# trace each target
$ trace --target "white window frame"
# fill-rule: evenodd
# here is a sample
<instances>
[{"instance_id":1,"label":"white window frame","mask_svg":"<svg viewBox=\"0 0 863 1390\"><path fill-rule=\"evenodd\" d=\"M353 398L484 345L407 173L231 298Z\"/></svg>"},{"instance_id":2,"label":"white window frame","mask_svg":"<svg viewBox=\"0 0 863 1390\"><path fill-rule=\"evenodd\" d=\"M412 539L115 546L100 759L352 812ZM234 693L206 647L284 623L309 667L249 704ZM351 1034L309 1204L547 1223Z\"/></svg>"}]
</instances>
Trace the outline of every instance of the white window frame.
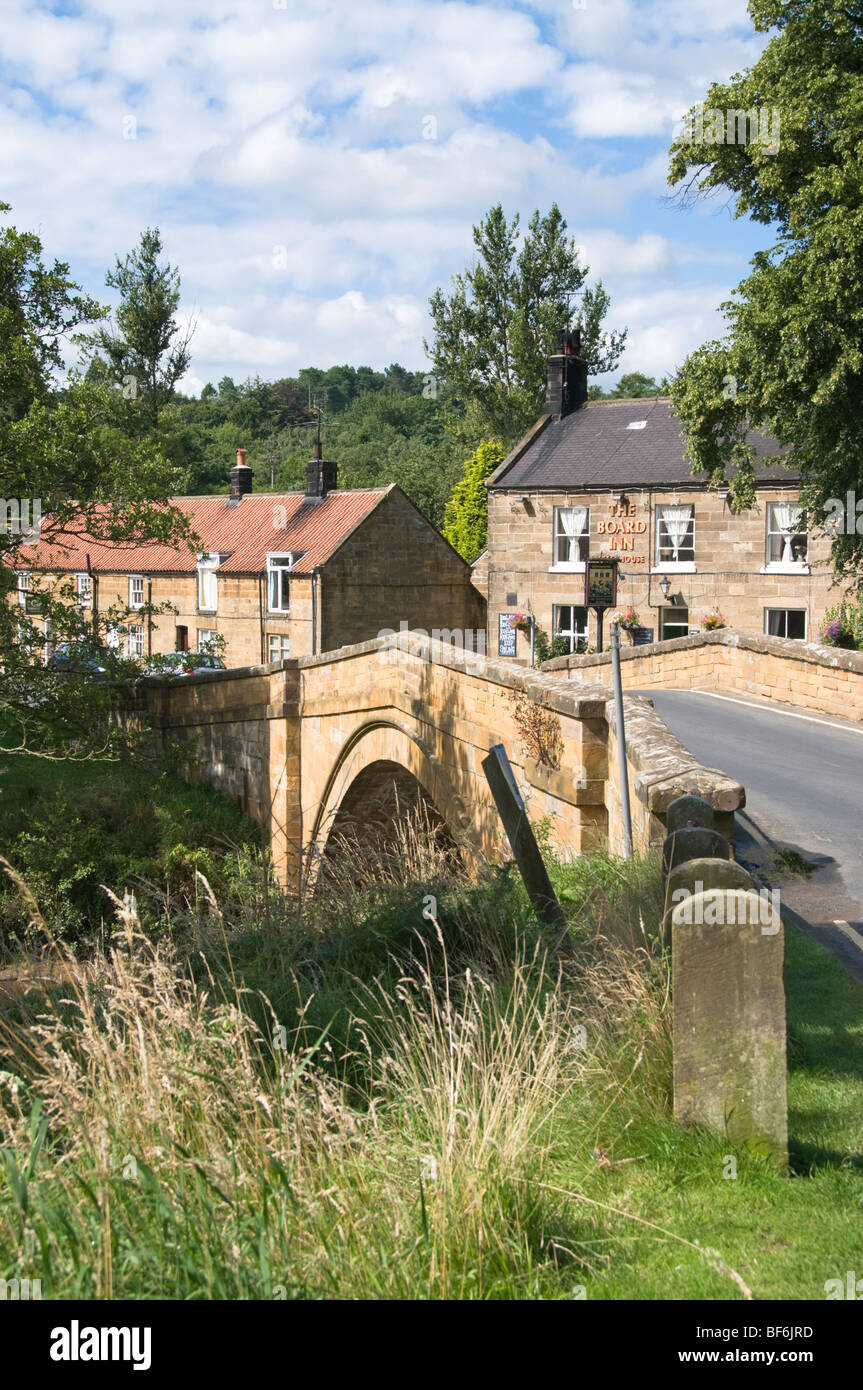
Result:
<instances>
[{"instance_id":1,"label":"white window frame","mask_svg":"<svg viewBox=\"0 0 863 1390\"><path fill-rule=\"evenodd\" d=\"M810 574L808 555L809 538L808 519L804 508L798 508L804 524L792 532L785 532L771 524L774 507L778 505L786 505L797 506L795 502L789 503L775 500L767 502L765 510L765 564L760 573L799 574ZM800 535L806 535L806 553L801 560L771 559L771 538L789 536L787 546L783 540L783 549L790 549L791 540Z\"/></svg>"},{"instance_id":2,"label":"white window frame","mask_svg":"<svg viewBox=\"0 0 863 1390\"><path fill-rule=\"evenodd\" d=\"M92 579L90 574L86 572L78 572L75 577L76 579L76 588L77 602L82 606L87 606L91 604L92 600Z\"/></svg>"},{"instance_id":3,"label":"white window frame","mask_svg":"<svg viewBox=\"0 0 863 1390\"><path fill-rule=\"evenodd\" d=\"M20 606L25 607L27 598L31 591L32 572L28 571L16 571L17 579L17 588L18 602Z\"/></svg>"},{"instance_id":4,"label":"white window frame","mask_svg":"<svg viewBox=\"0 0 863 1390\"><path fill-rule=\"evenodd\" d=\"M290 612L290 575L296 557L291 553L282 551L268 553L266 558L267 568L267 612L286 614ZM273 581L277 575L287 576L288 585L287 606L278 605L274 606L272 602L273 594ZM275 560L288 560L286 565L282 564L276 565ZM279 598L284 597L281 583L279 583Z\"/></svg>"},{"instance_id":5,"label":"white window frame","mask_svg":"<svg viewBox=\"0 0 863 1390\"><path fill-rule=\"evenodd\" d=\"M554 604L552 618L552 638L562 636L568 639L570 655L577 651L577 640L582 638L589 642L589 612L583 605L575 604ZM568 609L572 616L576 610L584 613L584 625L583 629L576 626L574 616L571 617L571 626L565 628L561 626L559 615L563 609Z\"/></svg>"},{"instance_id":6,"label":"white window frame","mask_svg":"<svg viewBox=\"0 0 863 1390\"><path fill-rule=\"evenodd\" d=\"M553 510L553 550L551 572L585 573L585 562L589 555L590 537L590 507L585 504L569 504L565 506L555 506ZM569 537L559 526L560 513L583 509L586 513L584 527L576 537ZM561 543L576 541L579 559L574 560L560 560L559 555Z\"/></svg>"},{"instance_id":7,"label":"white window frame","mask_svg":"<svg viewBox=\"0 0 863 1390\"><path fill-rule=\"evenodd\" d=\"M218 607L218 582L217 571L221 562L220 554L214 552L199 554L197 558L197 606L199 612L216 612Z\"/></svg>"},{"instance_id":8,"label":"white window frame","mask_svg":"<svg viewBox=\"0 0 863 1390\"><path fill-rule=\"evenodd\" d=\"M128 608L131 610L138 610L144 606L144 576L141 574L128 574ZM135 599L135 591L140 585L140 602Z\"/></svg>"},{"instance_id":9,"label":"white window frame","mask_svg":"<svg viewBox=\"0 0 863 1390\"><path fill-rule=\"evenodd\" d=\"M808 632L808 610L795 607L764 607L764 634L770 636L777 636L782 634L769 633L769 621L771 613L781 613L785 615L785 625L786 629L785 640L795 640L806 641ZM799 638L787 638L787 617L789 613L802 613L804 621L804 627L803 636Z\"/></svg>"},{"instance_id":10,"label":"white window frame","mask_svg":"<svg viewBox=\"0 0 863 1390\"><path fill-rule=\"evenodd\" d=\"M139 624L129 625L127 636L127 651L130 659L143 659L145 652L145 629L143 625Z\"/></svg>"},{"instance_id":11,"label":"white window frame","mask_svg":"<svg viewBox=\"0 0 863 1390\"><path fill-rule=\"evenodd\" d=\"M694 504L680 503L662 503L656 506L654 542L655 563L651 573L696 573L695 552L695 509ZM691 545L679 547L692 551L692 559L682 560L662 560L661 555L660 537L664 511L671 506L688 506L690 513L691 539Z\"/></svg>"},{"instance_id":12,"label":"white window frame","mask_svg":"<svg viewBox=\"0 0 863 1390\"><path fill-rule=\"evenodd\" d=\"M270 633L267 638L268 644L268 662L272 662L290 659L290 636L287 634L276 634ZM278 644L278 651L274 656L273 649L275 644ZM287 651L283 650L287 645Z\"/></svg>"},{"instance_id":13,"label":"white window frame","mask_svg":"<svg viewBox=\"0 0 863 1390\"><path fill-rule=\"evenodd\" d=\"M692 631L689 608L683 605L666 605L659 608L659 641L674 640L674 638L666 637L664 630L667 622L672 626L685 626L687 631L673 634L675 638L690 635ZM675 624L672 615L684 615L686 620L682 619L679 623Z\"/></svg>"},{"instance_id":14,"label":"white window frame","mask_svg":"<svg viewBox=\"0 0 863 1390\"><path fill-rule=\"evenodd\" d=\"M207 649L203 644L211 641L215 642L219 634L217 629L203 629L197 628L196 633L197 655L218 655L218 652Z\"/></svg>"}]
</instances>

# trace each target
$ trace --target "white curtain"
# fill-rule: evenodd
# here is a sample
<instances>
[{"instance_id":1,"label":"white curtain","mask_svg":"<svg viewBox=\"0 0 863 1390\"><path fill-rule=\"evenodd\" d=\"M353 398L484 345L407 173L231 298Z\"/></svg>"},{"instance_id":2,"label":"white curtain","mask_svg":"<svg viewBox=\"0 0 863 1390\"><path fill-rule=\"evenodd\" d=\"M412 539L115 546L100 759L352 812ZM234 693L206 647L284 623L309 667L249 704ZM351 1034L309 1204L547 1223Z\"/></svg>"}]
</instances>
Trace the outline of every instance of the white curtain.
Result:
<instances>
[{"instance_id":1,"label":"white curtain","mask_svg":"<svg viewBox=\"0 0 863 1390\"><path fill-rule=\"evenodd\" d=\"M661 514L674 554L674 562L678 560L679 551L686 538L692 513L690 505L670 505L662 508Z\"/></svg>"},{"instance_id":2,"label":"white curtain","mask_svg":"<svg viewBox=\"0 0 863 1390\"><path fill-rule=\"evenodd\" d=\"M578 506L569 508L561 508L558 512L559 533L562 542L558 559L564 563L578 561L579 555L578 538L584 534L586 528L588 515L588 506Z\"/></svg>"},{"instance_id":3,"label":"white curtain","mask_svg":"<svg viewBox=\"0 0 863 1390\"><path fill-rule=\"evenodd\" d=\"M784 544L781 563L788 564L793 563L793 556L791 546L792 537L801 527L803 512L792 503L786 502L773 503L773 529L779 531L782 535Z\"/></svg>"}]
</instances>

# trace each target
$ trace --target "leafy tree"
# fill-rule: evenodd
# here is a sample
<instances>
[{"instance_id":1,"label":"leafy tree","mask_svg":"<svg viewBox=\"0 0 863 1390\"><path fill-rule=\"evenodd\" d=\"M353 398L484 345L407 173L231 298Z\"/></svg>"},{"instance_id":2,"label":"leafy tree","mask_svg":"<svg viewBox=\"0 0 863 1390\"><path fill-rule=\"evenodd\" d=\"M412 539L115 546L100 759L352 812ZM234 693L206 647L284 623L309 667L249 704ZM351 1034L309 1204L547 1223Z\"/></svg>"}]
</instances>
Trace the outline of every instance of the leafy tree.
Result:
<instances>
[{"instance_id":1,"label":"leafy tree","mask_svg":"<svg viewBox=\"0 0 863 1390\"><path fill-rule=\"evenodd\" d=\"M485 483L492 471L504 460L504 450L499 441L492 439L482 442L464 465L463 475L454 488L446 507L444 536L466 561L472 562L487 545L488 494Z\"/></svg>"},{"instance_id":2,"label":"leafy tree","mask_svg":"<svg viewBox=\"0 0 863 1390\"><path fill-rule=\"evenodd\" d=\"M64 756L72 739L85 756L97 749L111 753L130 742L124 733L107 722L110 689L87 678L47 671L42 663L48 627L54 641L99 642L110 618L122 627L124 614L103 614L97 622L72 599L68 580L53 586L40 579L32 544L59 545L75 534L121 543L161 540L192 543L186 516L167 502L181 480L151 441L126 439L116 428L116 392L103 381L72 376L61 391L53 377L62 360L60 341L63 334L102 317L102 307L83 296L64 266L44 267L38 237L8 227L0 240L0 279L3 301L0 317L10 331L0 336L0 379L13 382L18 392L13 410L0 414L0 490L6 498L38 500L42 518L40 538L19 530L4 535L0 585L0 740L4 749ZM30 605L15 602L16 570L31 570ZM111 657L109 668L121 675L124 665Z\"/></svg>"},{"instance_id":3,"label":"leafy tree","mask_svg":"<svg viewBox=\"0 0 863 1390\"><path fill-rule=\"evenodd\" d=\"M438 288L429 304L436 334L431 349L425 344L435 371L467 404L469 420L483 433L513 442L543 410L547 356L555 351L559 331L579 327L590 372L603 373L615 368L625 344L626 330L606 333L602 327L610 301L600 281L594 288L584 288L589 269L581 265L574 241L566 237L566 223L556 203L544 217L535 210L519 249L518 214L510 224L499 204L472 230L478 257L474 265L454 277L450 296Z\"/></svg>"},{"instance_id":4,"label":"leafy tree","mask_svg":"<svg viewBox=\"0 0 863 1390\"><path fill-rule=\"evenodd\" d=\"M192 328L181 329L176 317L180 296L180 273L168 264L159 264L163 249L159 229L147 229L142 233L139 245L122 260L117 256L114 269L107 272L106 285L119 291L120 303L115 312L113 328L102 328L82 340L103 355L116 379L122 382L130 398L142 398L146 403L152 427L158 426L160 412L189 366Z\"/></svg>"},{"instance_id":5,"label":"leafy tree","mask_svg":"<svg viewBox=\"0 0 863 1390\"><path fill-rule=\"evenodd\" d=\"M783 447L782 462L800 472L804 505L815 525L831 514L828 502L859 486L863 438L863 349L860 336L863 291L863 10L838 0L751 0L748 11L759 34L774 31L755 66L725 83L713 84L672 147L669 177L684 202L722 188L731 192L735 213L775 229L775 243L755 255L751 272L723 307L728 326L724 338L704 344L687 360L673 389L674 405L686 431L693 470L704 469L715 484L728 475L733 508L740 510L752 503L754 452L748 437L754 426L765 430ZM860 570L863 538L854 531L835 538L833 558L839 569Z\"/></svg>"},{"instance_id":6,"label":"leafy tree","mask_svg":"<svg viewBox=\"0 0 863 1390\"><path fill-rule=\"evenodd\" d=\"M62 342L83 324L101 318L106 311L69 278L69 265L56 260L50 268L41 262L41 242L34 234L18 232L14 227L5 227L0 236L0 420L9 421L23 418L34 401L45 400L51 391L53 375L62 368ZM10 211L10 204L0 202L0 216Z\"/></svg>"},{"instance_id":7,"label":"leafy tree","mask_svg":"<svg viewBox=\"0 0 863 1390\"><path fill-rule=\"evenodd\" d=\"M613 391L609 393L611 397L628 398L644 398L653 397L661 394L663 388L657 384L656 379L639 372L632 372L623 374Z\"/></svg>"}]
</instances>

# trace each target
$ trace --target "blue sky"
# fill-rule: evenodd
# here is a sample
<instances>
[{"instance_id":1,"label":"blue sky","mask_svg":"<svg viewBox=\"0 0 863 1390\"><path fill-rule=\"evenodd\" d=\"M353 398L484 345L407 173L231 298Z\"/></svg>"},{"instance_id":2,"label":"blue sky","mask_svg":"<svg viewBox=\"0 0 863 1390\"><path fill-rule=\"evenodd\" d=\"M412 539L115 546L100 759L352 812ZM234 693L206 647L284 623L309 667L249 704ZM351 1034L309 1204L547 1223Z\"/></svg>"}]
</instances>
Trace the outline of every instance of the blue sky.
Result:
<instances>
[{"instance_id":1,"label":"blue sky","mask_svg":"<svg viewBox=\"0 0 863 1390\"><path fill-rule=\"evenodd\" d=\"M12 204L14 225L38 231L48 254L68 261L76 278L105 301L104 270L155 224L183 278L183 309L197 321L187 391L224 376L283 376L311 364L425 365L429 294L469 261L472 226L496 201L523 219L557 201L592 273L613 296L608 324L631 330L622 368L662 377L722 326L717 307L746 273L752 252L769 243L769 230L733 218L723 198L686 212L668 202L667 149L678 121L713 82L753 64L766 40L752 32L743 0L523 0L522 4L439 0L150 0L143 6L121 0L19 4L0 31L0 198Z\"/></svg>"}]
</instances>

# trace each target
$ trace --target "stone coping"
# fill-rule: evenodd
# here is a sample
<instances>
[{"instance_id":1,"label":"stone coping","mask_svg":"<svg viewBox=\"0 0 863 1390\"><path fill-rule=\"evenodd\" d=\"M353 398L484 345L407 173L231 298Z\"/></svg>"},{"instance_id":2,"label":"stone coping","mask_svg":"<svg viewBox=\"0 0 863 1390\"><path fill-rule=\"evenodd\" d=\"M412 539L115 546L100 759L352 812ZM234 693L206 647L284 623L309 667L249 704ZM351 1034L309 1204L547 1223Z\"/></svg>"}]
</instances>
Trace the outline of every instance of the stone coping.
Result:
<instances>
[{"instance_id":1,"label":"stone coping","mask_svg":"<svg viewBox=\"0 0 863 1390\"><path fill-rule=\"evenodd\" d=\"M607 683L564 677L567 659L557 659L537 671L470 652L419 634L399 633L312 656L291 658L263 665L204 673L196 676L142 678L138 686L184 688L193 685L268 676L282 670L295 672L328 666L374 653L385 646L511 690L521 690L555 712L579 719L601 718L614 727L613 699ZM717 811L733 811L746 803L743 787L717 770L704 768L673 735L647 698L628 695L624 695L628 761L634 772L634 791L650 810L662 815L673 798L689 791L704 796ZM698 636L655 645L662 649L702 645L705 639ZM604 655L587 659L593 666L611 658ZM793 646L783 639L767 638L766 642ZM188 717L191 723L199 716L192 710ZM709 637L724 637L724 631Z\"/></svg>"},{"instance_id":2,"label":"stone coping","mask_svg":"<svg viewBox=\"0 0 863 1390\"><path fill-rule=\"evenodd\" d=\"M622 662L679 651L686 651L713 645L724 646L799 662L816 664L832 670L841 670L863 675L863 652L830 647L817 643L744 632L731 628L717 630L639 646L621 646L620 653ZM586 671L611 664L611 651L551 658L540 669L544 672L561 672L571 670Z\"/></svg>"}]
</instances>

